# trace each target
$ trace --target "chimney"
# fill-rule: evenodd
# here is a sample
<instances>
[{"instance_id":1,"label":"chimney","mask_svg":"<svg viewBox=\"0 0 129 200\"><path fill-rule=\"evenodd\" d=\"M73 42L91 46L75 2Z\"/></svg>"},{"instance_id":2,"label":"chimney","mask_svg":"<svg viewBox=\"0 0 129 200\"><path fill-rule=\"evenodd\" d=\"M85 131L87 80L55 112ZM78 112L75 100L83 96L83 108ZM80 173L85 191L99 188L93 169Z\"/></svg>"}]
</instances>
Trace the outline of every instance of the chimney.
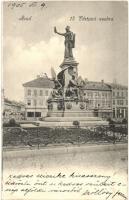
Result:
<instances>
[{"instance_id":1,"label":"chimney","mask_svg":"<svg viewBox=\"0 0 129 200\"><path fill-rule=\"evenodd\" d=\"M88 79L86 77L84 81L85 81L86 84L88 81Z\"/></svg>"},{"instance_id":2,"label":"chimney","mask_svg":"<svg viewBox=\"0 0 129 200\"><path fill-rule=\"evenodd\" d=\"M117 79L113 79L113 84L116 85L117 83Z\"/></svg>"},{"instance_id":3,"label":"chimney","mask_svg":"<svg viewBox=\"0 0 129 200\"><path fill-rule=\"evenodd\" d=\"M102 86L104 84L104 80L101 80Z\"/></svg>"},{"instance_id":4,"label":"chimney","mask_svg":"<svg viewBox=\"0 0 129 200\"><path fill-rule=\"evenodd\" d=\"M37 75L37 78L40 78L40 75Z\"/></svg>"}]
</instances>

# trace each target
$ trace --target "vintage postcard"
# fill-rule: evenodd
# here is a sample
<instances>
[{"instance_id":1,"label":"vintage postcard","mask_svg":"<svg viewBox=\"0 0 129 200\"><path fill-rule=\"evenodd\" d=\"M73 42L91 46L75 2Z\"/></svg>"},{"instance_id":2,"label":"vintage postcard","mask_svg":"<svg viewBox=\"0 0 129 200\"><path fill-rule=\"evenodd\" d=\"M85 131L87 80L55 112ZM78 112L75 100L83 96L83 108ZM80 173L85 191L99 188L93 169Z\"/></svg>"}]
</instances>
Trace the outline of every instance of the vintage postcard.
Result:
<instances>
[{"instance_id":1,"label":"vintage postcard","mask_svg":"<svg viewBox=\"0 0 129 200\"><path fill-rule=\"evenodd\" d=\"M127 1L2 1L2 30L3 58L2 119L2 136L3 140L2 155L2 200L127 200L127 175L128 167L127 163L128 151L128 83L128 39L127 35L128 31L128 5Z\"/></svg>"}]
</instances>

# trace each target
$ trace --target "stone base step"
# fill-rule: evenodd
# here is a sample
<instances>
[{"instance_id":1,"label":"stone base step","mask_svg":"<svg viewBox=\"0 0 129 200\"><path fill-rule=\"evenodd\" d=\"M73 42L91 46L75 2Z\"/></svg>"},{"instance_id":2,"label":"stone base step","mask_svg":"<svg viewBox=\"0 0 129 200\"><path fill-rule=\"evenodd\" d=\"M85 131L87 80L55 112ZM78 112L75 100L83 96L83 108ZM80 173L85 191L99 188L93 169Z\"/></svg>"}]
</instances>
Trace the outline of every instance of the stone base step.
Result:
<instances>
[{"instance_id":1,"label":"stone base step","mask_svg":"<svg viewBox=\"0 0 129 200\"><path fill-rule=\"evenodd\" d=\"M44 120L46 122L70 122L77 121L82 122L83 121L87 122L92 121L90 122L95 121L102 121L102 118L98 117L45 117Z\"/></svg>"},{"instance_id":2,"label":"stone base step","mask_svg":"<svg viewBox=\"0 0 129 200\"><path fill-rule=\"evenodd\" d=\"M94 117L95 115L93 114L96 114L92 111L80 111L76 110L72 111L64 111L66 112L60 111L52 111L54 110L48 112L48 117L62 117L62 116L67 118L68 117L72 117L70 118L75 117Z\"/></svg>"},{"instance_id":3,"label":"stone base step","mask_svg":"<svg viewBox=\"0 0 129 200\"><path fill-rule=\"evenodd\" d=\"M61 121L63 122L54 122L50 121L52 122L48 121L50 122L46 121L41 121L43 122L39 121L36 121L40 127L75 127L75 124L74 126L72 120L70 123L69 121L65 122ZM80 127L95 126L104 125L108 125L108 123L109 122L105 121L100 120L102 121L97 121L93 120L95 121L80 121Z\"/></svg>"}]
</instances>

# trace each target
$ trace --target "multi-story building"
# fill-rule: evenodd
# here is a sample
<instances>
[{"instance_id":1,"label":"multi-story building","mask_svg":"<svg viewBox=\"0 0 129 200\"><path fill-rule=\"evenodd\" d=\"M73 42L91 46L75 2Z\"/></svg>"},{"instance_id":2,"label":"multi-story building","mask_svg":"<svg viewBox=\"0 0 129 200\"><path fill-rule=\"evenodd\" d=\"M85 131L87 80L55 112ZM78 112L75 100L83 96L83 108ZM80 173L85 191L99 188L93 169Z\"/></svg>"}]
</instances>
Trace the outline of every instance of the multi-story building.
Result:
<instances>
[{"instance_id":1,"label":"multi-story building","mask_svg":"<svg viewBox=\"0 0 129 200\"><path fill-rule=\"evenodd\" d=\"M13 118L17 121L19 121L24 120L25 114L25 107L24 103L20 102L12 101L6 98L4 98L3 107L3 121L7 122L8 121L12 118Z\"/></svg>"},{"instance_id":2,"label":"multi-story building","mask_svg":"<svg viewBox=\"0 0 129 200\"><path fill-rule=\"evenodd\" d=\"M37 76L37 78L33 80L23 84L24 88L24 93L25 107L26 119L29 120L36 120L43 117L47 115L47 101L54 87L54 82L46 77L41 76Z\"/></svg>"},{"instance_id":3,"label":"multi-story building","mask_svg":"<svg viewBox=\"0 0 129 200\"><path fill-rule=\"evenodd\" d=\"M102 80L101 82L97 82L87 81L84 86L84 94L87 99L89 103L88 104L89 109L93 109L96 116L98 116L104 118L112 117L112 95L111 86L107 84Z\"/></svg>"},{"instance_id":4,"label":"multi-story building","mask_svg":"<svg viewBox=\"0 0 129 200\"><path fill-rule=\"evenodd\" d=\"M127 120L128 114L128 88L129 87L125 86L119 84L114 83L110 84L110 85L112 89L112 106L113 114L113 118L117 119L121 119L126 118Z\"/></svg>"},{"instance_id":5,"label":"multi-story building","mask_svg":"<svg viewBox=\"0 0 129 200\"><path fill-rule=\"evenodd\" d=\"M93 110L96 116L98 116L104 118L112 118L120 119L127 118L128 104L128 87L117 84L112 84L106 83L102 80L101 82L95 82L86 80L84 85L83 88L83 93L84 97L88 102L88 107L87 109ZM54 82L46 77L41 77L38 76L37 78L29 82L23 84L24 88L25 103L25 107L26 119L29 120L35 120L46 116L48 111L48 105L47 101L50 96L52 91L53 91L54 86Z\"/></svg>"}]
</instances>

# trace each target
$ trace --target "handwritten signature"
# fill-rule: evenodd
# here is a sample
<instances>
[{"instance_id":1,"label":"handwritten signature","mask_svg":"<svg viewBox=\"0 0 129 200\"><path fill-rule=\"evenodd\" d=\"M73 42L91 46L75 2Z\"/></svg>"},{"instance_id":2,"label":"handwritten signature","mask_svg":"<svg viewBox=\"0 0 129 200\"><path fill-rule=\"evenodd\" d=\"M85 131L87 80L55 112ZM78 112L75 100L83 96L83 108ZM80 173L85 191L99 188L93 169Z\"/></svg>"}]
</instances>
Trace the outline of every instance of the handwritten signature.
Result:
<instances>
[{"instance_id":1,"label":"handwritten signature","mask_svg":"<svg viewBox=\"0 0 129 200\"><path fill-rule=\"evenodd\" d=\"M124 198L124 199L128 199L127 198L122 192L118 191L113 195L112 199L116 196L118 195Z\"/></svg>"}]
</instances>

